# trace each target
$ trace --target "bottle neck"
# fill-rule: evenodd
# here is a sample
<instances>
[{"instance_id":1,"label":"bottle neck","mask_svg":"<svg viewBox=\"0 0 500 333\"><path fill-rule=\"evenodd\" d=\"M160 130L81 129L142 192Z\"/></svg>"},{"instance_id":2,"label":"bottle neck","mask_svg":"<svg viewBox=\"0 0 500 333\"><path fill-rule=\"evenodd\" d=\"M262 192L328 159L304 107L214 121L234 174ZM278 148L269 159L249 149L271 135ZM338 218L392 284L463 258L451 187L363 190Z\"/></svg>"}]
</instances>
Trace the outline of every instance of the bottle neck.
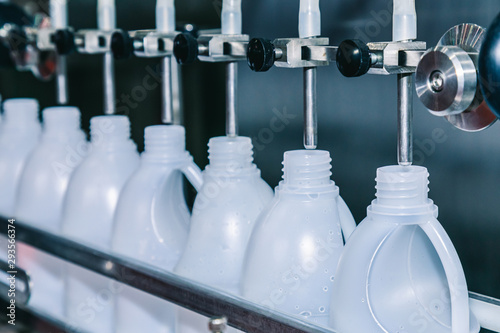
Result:
<instances>
[{"instance_id":1,"label":"bottle neck","mask_svg":"<svg viewBox=\"0 0 500 333\"><path fill-rule=\"evenodd\" d=\"M206 168L207 171L211 173L224 174L230 176L239 176L254 173L257 169L253 161L253 146L250 138L246 137L218 137L210 139L209 144L209 164Z\"/></svg>"},{"instance_id":2,"label":"bottle neck","mask_svg":"<svg viewBox=\"0 0 500 333\"><path fill-rule=\"evenodd\" d=\"M5 101L3 105L4 113L2 121L4 126L19 129L30 129L34 126L40 127L38 116L39 107L38 102L34 99L10 99Z\"/></svg>"},{"instance_id":3,"label":"bottle neck","mask_svg":"<svg viewBox=\"0 0 500 333\"><path fill-rule=\"evenodd\" d=\"M150 126L145 129L145 150L142 155L142 159L147 162L172 163L182 162L189 158L189 154L185 148L185 131L184 127L175 125L159 125L157 126Z\"/></svg>"},{"instance_id":4,"label":"bottle neck","mask_svg":"<svg viewBox=\"0 0 500 333\"><path fill-rule=\"evenodd\" d=\"M48 108L43 111L43 136L46 138L55 138L78 137L82 137L82 132L80 128L81 122L81 117L79 109L75 107L54 107L52 108Z\"/></svg>"},{"instance_id":5,"label":"bottle neck","mask_svg":"<svg viewBox=\"0 0 500 333\"><path fill-rule=\"evenodd\" d=\"M331 192L336 190L335 184L331 179L331 159L328 151L312 150L298 150L286 152L284 156L283 180L279 187L280 191L311 194L312 193Z\"/></svg>"},{"instance_id":6,"label":"bottle neck","mask_svg":"<svg viewBox=\"0 0 500 333\"><path fill-rule=\"evenodd\" d=\"M130 138L130 122L128 117L124 116L112 115L114 116L98 116L91 119L91 139L92 149L95 151L103 151L129 149L135 149L135 145Z\"/></svg>"},{"instance_id":7,"label":"bottle neck","mask_svg":"<svg viewBox=\"0 0 500 333\"><path fill-rule=\"evenodd\" d=\"M433 203L428 197L429 188L428 173L427 168L416 166L389 166L377 169L376 188L376 198L369 208L369 212L385 215L419 215L433 213L435 210Z\"/></svg>"}]
</instances>

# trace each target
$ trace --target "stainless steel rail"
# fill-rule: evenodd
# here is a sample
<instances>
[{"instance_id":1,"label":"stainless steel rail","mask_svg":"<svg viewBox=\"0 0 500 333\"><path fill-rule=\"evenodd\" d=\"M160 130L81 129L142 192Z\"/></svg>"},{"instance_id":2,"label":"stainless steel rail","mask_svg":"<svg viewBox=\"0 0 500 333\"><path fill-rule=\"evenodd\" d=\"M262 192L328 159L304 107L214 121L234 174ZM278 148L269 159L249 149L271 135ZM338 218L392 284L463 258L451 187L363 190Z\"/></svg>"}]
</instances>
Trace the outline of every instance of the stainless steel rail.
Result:
<instances>
[{"instance_id":1,"label":"stainless steel rail","mask_svg":"<svg viewBox=\"0 0 500 333\"><path fill-rule=\"evenodd\" d=\"M85 245L15 222L16 228L16 241L28 244L57 257L151 294L208 317L215 317L226 316L230 326L249 332L260 332L264 333L275 332L308 332L312 333L321 332L334 332L326 328L319 327L295 317L271 311L267 308L261 307L236 296L228 294L180 277L172 273L151 268L129 259L125 259ZM0 217L0 234L7 234L7 220Z\"/></svg>"}]
</instances>

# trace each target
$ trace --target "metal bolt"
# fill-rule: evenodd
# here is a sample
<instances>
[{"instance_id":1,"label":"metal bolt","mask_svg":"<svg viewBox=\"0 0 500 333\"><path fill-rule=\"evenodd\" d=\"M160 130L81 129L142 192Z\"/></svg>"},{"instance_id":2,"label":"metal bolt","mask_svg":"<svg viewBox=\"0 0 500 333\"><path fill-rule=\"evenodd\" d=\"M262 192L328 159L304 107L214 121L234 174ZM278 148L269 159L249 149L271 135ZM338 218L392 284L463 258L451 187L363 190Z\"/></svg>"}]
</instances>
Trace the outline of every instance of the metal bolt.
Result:
<instances>
[{"instance_id":1,"label":"metal bolt","mask_svg":"<svg viewBox=\"0 0 500 333\"><path fill-rule=\"evenodd\" d=\"M225 317L216 317L218 318L214 318L210 319L209 324L209 328L210 332L215 333L222 333L226 330L227 326L227 318Z\"/></svg>"},{"instance_id":2,"label":"metal bolt","mask_svg":"<svg viewBox=\"0 0 500 333\"><path fill-rule=\"evenodd\" d=\"M440 71L435 71L431 74L430 79L430 84L432 91L437 92L435 93L440 92L443 90L444 86L444 80L443 73Z\"/></svg>"}]
</instances>

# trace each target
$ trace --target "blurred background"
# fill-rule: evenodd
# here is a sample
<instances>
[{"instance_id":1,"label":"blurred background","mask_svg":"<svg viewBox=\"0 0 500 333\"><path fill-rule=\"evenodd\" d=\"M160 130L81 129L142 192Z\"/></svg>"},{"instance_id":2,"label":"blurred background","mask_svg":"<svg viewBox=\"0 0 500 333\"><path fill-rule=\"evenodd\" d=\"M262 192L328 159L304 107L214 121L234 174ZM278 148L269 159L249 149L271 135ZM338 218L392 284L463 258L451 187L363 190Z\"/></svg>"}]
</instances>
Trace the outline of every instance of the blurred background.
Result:
<instances>
[{"instance_id":1,"label":"blurred background","mask_svg":"<svg viewBox=\"0 0 500 333\"><path fill-rule=\"evenodd\" d=\"M478 133L461 132L442 119L431 115L416 97L414 101L415 149L415 164L427 166L430 173L430 196L439 207L439 219L451 237L462 260L470 290L500 298L500 123ZM333 65L318 69L319 148L330 151L333 159L333 177L358 223L365 217L367 207L374 198L375 173L378 167L397 163L396 151L397 125L396 97L396 76L367 76L351 79L344 78ZM252 137L255 147L255 161L262 171L263 178L273 187L280 181L283 155L284 151L302 148L302 71L274 68L265 73L253 73L243 61L239 68L239 117L240 135ZM207 142L211 137L224 135L225 96L224 65L218 64L198 63L182 68L184 96L184 124L187 130L187 146L202 169L207 163ZM359 38L367 42L391 40L392 0L357 0L333 1L321 1L323 36L329 37L332 46L348 38ZM143 131L145 126L160 123L160 86L144 90L144 79L153 74L160 61L133 58L116 62L117 105L120 111L129 115L133 125L133 137L139 148L143 150ZM487 28L500 10L500 3L496 0L418 0L417 5L419 38L431 48L450 27L461 23L475 23ZM299 0L287 1L252 0L243 2L243 32L253 37L297 37ZM80 107L83 114L83 127L88 130L89 118L103 113L102 57L73 54L69 60L70 104ZM0 92L4 98L33 97L38 99L42 107L55 105L55 87L53 82L40 82L29 73L19 73L12 70L0 70ZM221 0L176 0L178 22L195 23L202 28L216 28L220 26ZM126 30L155 28L155 0L117 0L117 26ZM96 0L71 0L69 4L69 22L76 30L96 27ZM33 12L48 9L47 1L13 1ZM281 131L272 130L271 119L285 115L287 120Z\"/></svg>"}]
</instances>

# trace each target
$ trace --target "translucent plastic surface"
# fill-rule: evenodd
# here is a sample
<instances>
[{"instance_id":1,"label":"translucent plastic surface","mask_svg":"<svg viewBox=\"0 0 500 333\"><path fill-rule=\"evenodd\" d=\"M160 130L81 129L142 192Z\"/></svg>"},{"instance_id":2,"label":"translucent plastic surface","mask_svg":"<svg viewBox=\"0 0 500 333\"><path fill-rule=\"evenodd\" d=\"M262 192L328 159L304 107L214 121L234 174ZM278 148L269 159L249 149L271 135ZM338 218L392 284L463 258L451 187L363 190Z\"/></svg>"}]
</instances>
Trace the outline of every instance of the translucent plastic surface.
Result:
<instances>
[{"instance_id":1,"label":"translucent plastic surface","mask_svg":"<svg viewBox=\"0 0 500 333\"><path fill-rule=\"evenodd\" d=\"M184 198L182 170L191 165L196 178L201 177L201 170L194 165L192 157L185 149L185 131L182 126L152 126L145 129L145 151L142 155L141 165L128 182L121 194L116 212L113 239L113 252L136 259L163 270L172 270L178 261L187 241L190 215ZM155 297L123 285L124 291L118 294L116 298L115 324L117 332L132 333L137 332L138 322L142 326L141 331L156 332L175 332L176 315L176 307Z\"/></svg>"},{"instance_id":2,"label":"translucent plastic surface","mask_svg":"<svg viewBox=\"0 0 500 333\"><path fill-rule=\"evenodd\" d=\"M210 139L209 148L209 155L210 163L204 171L204 183L195 200L188 241L185 251L175 269L176 273L199 282L234 293L239 293L244 255L256 219L266 204L272 200L273 192L260 176L260 171L253 163L253 147L249 138L243 137L230 138L226 136ZM200 332L206 330L207 321L201 321L201 326L189 329L191 319L186 318L187 322L181 321L181 332L196 331Z\"/></svg>"},{"instance_id":3,"label":"translucent plastic surface","mask_svg":"<svg viewBox=\"0 0 500 333\"><path fill-rule=\"evenodd\" d=\"M76 170L70 182L64 208L63 219L63 231L66 236L104 250L109 250L111 246L113 219L119 195L124 185L139 165L139 157L135 145L130 139L130 124L128 118L124 116L99 116L91 119L91 152ZM113 328L113 311L112 301L114 294L114 289L110 285L110 280L70 264L68 270L66 305L66 314L71 322L77 327L93 332L111 332Z\"/></svg>"},{"instance_id":4,"label":"translucent plastic surface","mask_svg":"<svg viewBox=\"0 0 500 333\"><path fill-rule=\"evenodd\" d=\"M437 220L437 208L427 197L427 169L420 167L394 167L379 168L377 176L377 198L368 209L368 216L357 228L348 241L340 260L334 285L330 313L331 326L338 332L428 332L439 333L479 332L479 326L474 316L470 313L467 287L461 263L450 239Z\"/></svg>"},{"instance_id":5,"label":"translucent plastic surface","mask_svg":"<svg viewBox=\"0 0 500 333\"><path fill-rule=\"evenodd\" d=\"M35 148L27 162L22 175L18 192L15 213L16 218L27 224L45 231L58 234L61 230L61 225L63 202L71 175L76 167L80 164L88 150L85 134L80 128L80 112L77 108L63 107L56 107L43 110L43 132L40 144ZM43 310L58 318L63 318L64 283L63 268L64 262L54 257L21 243L18 249L20 266L30 274L31 289L30 306Z\"/></svg>"},{"instance_id":6,"label":"translucent plastic surface","mask_svg":"<svg viewBox=\"0 0 500 333\"><path fill-rule=\"evenodd\" d=\"M339 210L347 206L338 206L339 188L330 180L331 158L327 151L301 151L285 152L283 180L277 188L275 197L258 219L247 250L242 286L242 296L271 309L275 309L292 314L303 316L318 324L327 326L329 313L332 287L339 258L343 248L343 243ZM351 223L355 225L349 210L342 215L348 217Z\"/></svg>"}]
</instances>

